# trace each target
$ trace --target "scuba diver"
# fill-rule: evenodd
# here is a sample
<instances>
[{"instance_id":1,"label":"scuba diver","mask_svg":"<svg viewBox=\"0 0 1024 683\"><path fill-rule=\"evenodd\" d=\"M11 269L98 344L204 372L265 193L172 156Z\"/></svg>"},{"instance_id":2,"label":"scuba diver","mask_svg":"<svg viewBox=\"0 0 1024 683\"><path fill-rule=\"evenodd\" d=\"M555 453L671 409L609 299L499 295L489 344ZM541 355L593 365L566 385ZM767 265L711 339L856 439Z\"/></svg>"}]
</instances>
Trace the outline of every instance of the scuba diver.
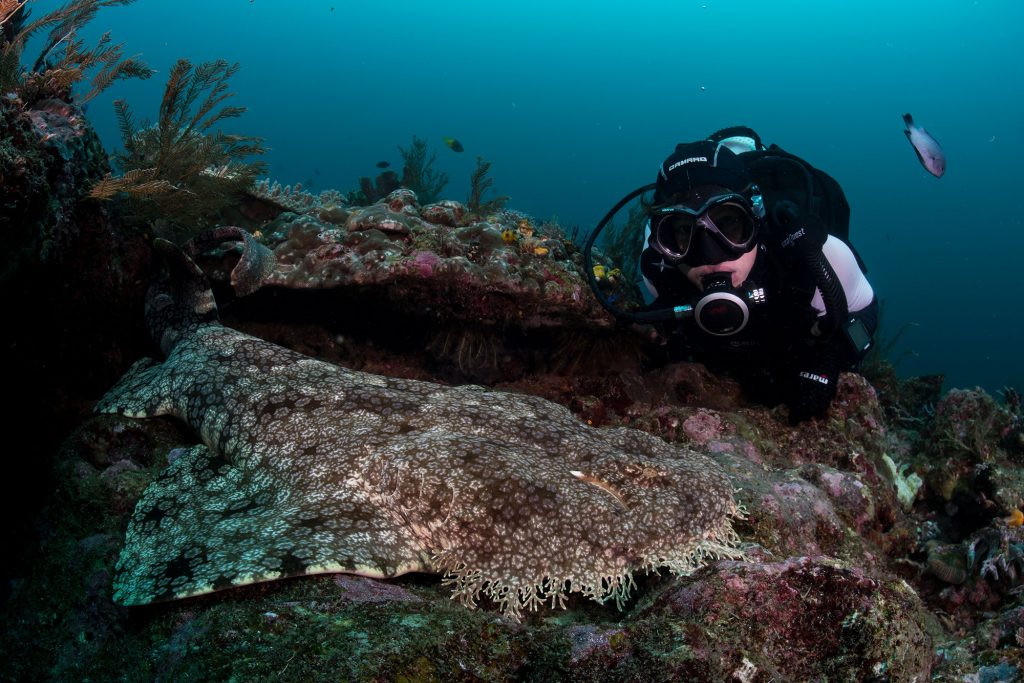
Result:
<instances>
[{"instance_id":1,"label":"scuba diver","mask_svg":"<svg viewBox=\"0 0 1024 683\"><path fill-rule=\"evenodd\" d=\"M774 145L766 149L755 132L743 126L721 130L707 139L681 145L662 163L655 182L629 194L599 223L584 249L590 283L602 306L626 322L656 325L668 361L694 359L716 373L736 377L750 399L768 405L787 404L790 424L824 416L835 396L839 372L853 369L871 345L877 321L877 302L858 255L847 242L849 207L839 186L833 178ZM625 311L617 298L609 297L595 276L591 248L599 232L626 203L653 188L653 197L643 202L645 241L638 261L645 303L634 312Z\"/></svg>"}]
</instances>

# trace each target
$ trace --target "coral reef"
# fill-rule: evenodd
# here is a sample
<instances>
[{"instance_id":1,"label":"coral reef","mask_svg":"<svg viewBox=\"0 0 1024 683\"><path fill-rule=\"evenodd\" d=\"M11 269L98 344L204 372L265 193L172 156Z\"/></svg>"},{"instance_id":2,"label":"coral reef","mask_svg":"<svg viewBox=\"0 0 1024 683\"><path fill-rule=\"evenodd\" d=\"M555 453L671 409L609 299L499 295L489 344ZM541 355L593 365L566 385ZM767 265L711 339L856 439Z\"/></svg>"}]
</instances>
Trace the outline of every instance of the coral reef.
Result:
<instances>
[{"instance_id":1,"label":"coral reef","mask_svg":"<svg viewBox=\"0 0 1024 683\"><path fill-rule=\"evenodd\" d=\"M95 225L107 221L102 212L77 205L84 188L109 169L107 156L84 116L81 106L121 78L148 78L152 72L137 58L124 58L121 45L111 45L109 33L103 35L94 48L86 50L78 34L104 6L128 4L134 0L74 0L32 21L25 1L8 0L0 4L0 122L0 194L4 208L0 221L6 241L0 281L6 281L43 264L54 264L71 255L82 235L106 229ZM49 32L31 68L23 67L21 60L30 38L48 28ZM90 72L94 72L89 91L81 95L72 91Z\"/></svg>"},{"instance_id":2,"label":"coral reef","mask_svg":"<svg viewBox=\"0 0 1024 683\"><path fill-rule=\"evenodd\" d=\"M491 609L467 610L436 575L413 573L386 580L346 575L306 576L145 607L123 608L112 601L113 576L130 518L148 486L195 463L199 435L171 420L86 414L133 360L154 353L138 319L152 252L123 220L123 203L81 201L87 189L109 170L107 157L78 106L54 99L0 99L2 224L8 237L0 299L13 324L2 370L20 397L6 418L33 438L31 452L12 458L2 498L11 534L2 600L4 680L743 680L1014 680L1024 666L1024 450L1020 396L1008 389L1000 400L975 389L942 390L940 377L901 379L881 361L870 378L844 373L829 415L791 429L777 408L750 404L735 383L690 363L657 365L645 340L614 325L587 292L579 251L558 225L505 209L477 214L469 205L398 188L370 206L353 206L336 193L311 194L265 182L223 209L239 223L200 235L195 225L186 248L216 285L215 296L227 327L313 356L337 374L372 373L381 385L453 385L472 380L601 430L640 429L673 453L690 452L722 473L745 515L734 522L744 558L715 560L689 575L634 571L628 597L611 583L607 605L572 593L561 611L545 605L516 622ZM482 440L514 410L500 402L477 405ZM491 441L535 439L541 431L531 427ZM451 386L437 391L479 398L492 393ZM455 572L473 595L474 576ZM42 515L22 501L46 501ZM619 546L606 548L613 559L628 554ZM573 458L606 456L581 450Z\"/></svg>"},{"instance_id":3,"label":"coral reef","mask_svg":"<svg viewBox=\"0 0 1024 683\"><path fill-rule=\"evenodd\" d=\"M139 283L147 278L148 249L139 235L122 232L109 208L81 200L88 187L110 169L107 155L79 106L53 99L39 100L31 106L5 97L0 100L0 193L4 205L0 222L6 242L0 262L0 303L10 323L5 329L5 352L0 360L0 372L19 397L6 404L3 419L9 433L23 429L28 443L20 457L12 458L0 483L0 514L5 520L4 537L9 559L2 571L3 607L29 556L20 551L35 544L37 515L53 485L50 473L56 449L64 435L89 409L94 393L110 383L117 367L141 353L145 342L136 320L142 301ZM5 673L2 678L28 680L47 675L53 659L31 672ZM83 553L102 552L106 541L98 537L84 546ZM129 491L127 506L133 505L136 491ZM93 585L95 591L105 590L103 581Z\"/></svg>"},{"instance_id":4,"label":"coral reef","mask_svg":"<svg viewBox=\"0 0 1024 683\"><path fill-rule=\"evenodd\" d=\"M10 281L21 268L38 260L43 255L43 246L51 239L52 225L58 217L49 211L50 192L47 169L49 157L47 149L36 143L43 136L50 135L49 125L40 137L28 110L0 101L0 166L3 172L3 181L0 185L0 199L5 209L0 215L0 227L5 237L5 246L0 273L0 282ZM45 125L44 114L36 114L36 120Z\"/></svg>"},{"instance_id":5,"label":"coral reef","mask_svg":"<svg viewBox=\"0 0 1024 683\"><path fill-rule=\"evenodd\" d=\"M242 588L230 597L207 597L127 613L110 604L110 576L121 543L119 531L141 492L170 463L185 463L195 439L172 424L104 416L86 422L67 443L59 461L61 485L51 513L58 532L11 598L7 610L23 615L70 608L38 604L41 594L74 606L67 617L83 636L73 642L35 616L16 619L10 642L31 642L14 668L15 675L59 650L56 677L101 677L125 651L139 655L138 679L189 676L201 666L208 675L265 677L287 665L299 677L319 681L325 674L364 678L424 677L496 680L547 677L581 680L683 679L870 680L906 681L1015 670L1024 655L1014 638L1024 624L1015 598L1023 567L1019 530L993 510L987 524L957 539L954 524L937 516L929 483L907 504L900 497L888 459L904 479L920 473L928 441L908 438L887 423L878 395L860 376L844 374L830 419L791 429L769 409L746 405L736 386L688 363L642 371L639 359L620 354L597 369L579 365L568 375L533 372L501 387L564 403L587 423L638 428L705 454L724 468L747 514L738 526L747 559L716 562L689 578L637 573L632 597L617 608L567 600L568 611L525 613L521 624L493 618L493 612L467 611L449 599L446 585L417 574L382 584L366 578L328 577ZM412 195L398 193L386 210L356 214L373 222L379 244L411 238L419 225ZM292 342L324 358L349 358L360 342L289 327ZM968 391L937 407L938 425L980 414L1004 424L982 395ZM422 366L403 365L399 357L380 349L361 356L360 365L395 376L431 377ZM330 644L311 648L312 633L333 633ZM491 249L508 248L500 233L486 242ZM982 431L982 440L1002 438L996 428ZM949 454L963 461L978 457L958 449ZM281 287L266 285L244 302ZM972 641L974 631L992 632L985 641ZM72 566L71 574L46 568Z\"/></svg>"},{"instance_id":6,"label":"coral reef","mask_svg":"<svg viewBox=\"0 0 1024 683\"><path fill-rule=\"evenodd\" d=\"M913 589L898 579L880 580L822 557L801 557L778 562L722 562L715 573L663 593L640 617L653 613L666 620L685 637L686 651L677 655L669 671L679 680L883 680L906 681L927 679L933 657L927 617ZM737 647L740 642L757 642L759 647L748 650Z\"/></svg>"}]
</instances>

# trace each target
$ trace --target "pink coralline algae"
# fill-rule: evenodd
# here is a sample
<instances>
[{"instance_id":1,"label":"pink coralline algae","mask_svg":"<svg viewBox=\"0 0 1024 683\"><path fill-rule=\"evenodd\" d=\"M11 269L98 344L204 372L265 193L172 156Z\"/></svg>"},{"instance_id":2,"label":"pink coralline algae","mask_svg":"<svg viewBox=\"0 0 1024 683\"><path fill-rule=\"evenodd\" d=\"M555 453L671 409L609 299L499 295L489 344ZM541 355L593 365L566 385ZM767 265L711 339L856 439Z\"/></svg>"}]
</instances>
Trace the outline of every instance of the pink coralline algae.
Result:
<instances>
[{"instance_id":1,"label":"pink coralline algae","mask_svg":"<svg viewBox=\"0 0 1024 683\"><path fill-rule=\"evenodd\" d=\"M442 259L432 252L426 251L420 251L415 253L413 260L414 265L419 269L420 274L424 277L429 277L433 275L433 269Z\"/></svg>"},{"instance_id":2,"label":"pink coralline algae","mask_svg":"<svg viewBox=\"0 0 1024 683\"><path fill-rule=\"evenodd\" d=\"M880 580L822 557L806 557L766 563L720 562L714 575L702 576L689 585L677 587L661 596L647 612L672 615L697 627L691 629L677 623L676 628L686 634L687 648L692 658L678 680L739 680L734 674L743 668L756 680L832 680L832 672L842 671L842 680L928 680L934 657L927 619L915 592L901 580ZM729 670L706 669L697 664L709 666L728 662ZM757 642L757 648L746 647L749 642Z\"/></svg>"},{"instance_id":3,"label":"pink coralline algae","mask_svg":"<svg viewBox=\"0 0 1024 683\"><path fill-rule=\"evenodd\" d=\"M683 430L695 445L705 445L723 433L723 424L721 418L712 411L700 409L694 414L683 421Z\"/></svg>"},{"instance_id":4,"label":"pink coralline algae","mask_svg":"<svg viewBox=\"0 0 1024 683\"><path fill-rule=\"evenodd\" d=\"M935 417L932 429L938 446L947 454L970 454L982 461L992 461L1006 456L999 444L1011 432L1016 422L1016 416L1004 406L1000 405L990 396L981 390L952 389L935 406Z\"/></svg>"},{"instance_id":5,"label":"pink coralline algae","mask_svg":"<svg viewBox=\"0 0 1024 683\"><path fill-rule=\"evenodd\" d=\"M951 389L935 406L934 415L926 431L925 456L918 459L918 468L925 483L926 491L956 505L959 510L967 511L977 507L987 516L1008 515L1016 508L1024 506L1024 474L1020 466L1024 449L1015 437L1020 431L1020 417L1009 404L1001 404L980 389Z\"/></svg>"}]
</instances>

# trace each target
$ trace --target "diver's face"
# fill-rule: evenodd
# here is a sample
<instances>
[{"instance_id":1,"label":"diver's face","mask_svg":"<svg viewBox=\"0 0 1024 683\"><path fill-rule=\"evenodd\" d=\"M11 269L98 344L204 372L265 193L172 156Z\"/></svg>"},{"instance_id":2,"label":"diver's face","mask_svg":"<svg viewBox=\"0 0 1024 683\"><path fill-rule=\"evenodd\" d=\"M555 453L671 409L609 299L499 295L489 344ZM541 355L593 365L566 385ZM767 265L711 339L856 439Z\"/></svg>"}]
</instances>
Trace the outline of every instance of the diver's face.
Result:
<instances>
[{"instance_id":1,"label":"diver's face","mask_svg":"<svg viewBox=\"0 0 1024 683\"><path fill-rule=\"evenodd\" d=\"M710 273L725 272L731 273L732 287L739 287L749 276L757 256L757 245L734 260L711 265L704 265L691 267L684 264L679 265L680 270L699 290L703 290L702 278Z\"/></svg>"}]
</instances>

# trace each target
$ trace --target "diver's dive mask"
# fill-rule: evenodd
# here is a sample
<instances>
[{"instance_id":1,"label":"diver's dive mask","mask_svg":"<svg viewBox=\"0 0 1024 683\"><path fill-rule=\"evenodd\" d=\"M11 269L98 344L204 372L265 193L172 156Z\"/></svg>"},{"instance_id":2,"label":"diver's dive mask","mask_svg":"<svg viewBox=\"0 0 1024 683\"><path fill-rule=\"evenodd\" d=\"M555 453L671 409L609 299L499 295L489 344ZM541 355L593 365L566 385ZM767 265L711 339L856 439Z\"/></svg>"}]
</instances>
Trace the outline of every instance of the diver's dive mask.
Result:
<instances>
[{"instance_id":1,"label":"diver's dive mask","mask_svg":"<svg viewBox=\"0 0 1024 683\"><path fill-rule=\"evenodd\" d=\"M728 336L741 332L749 322L751 308L766 302L764 288L753 285L738 289L732 287L731 273L712 273L702 279L703 291L691 302L658 309L630 310L624 306L625 295L608 290L609 280L603 279L599 282L594 260L594 245L601 233L619 211L630 202L655 188L654 183L638 188L621 199L599 222L584 244L583 251L587 280L599 303L617 318L625 322L647 324L694 317L696 324L707 333L716 336ZM685 214L692 217L694 226L705 212L714 230L702 226L691 232L695 234L722 235L711 239L717 244L720 239L728 244L720 250L729 255L716 263L734 259L754 247L763 210L760 193L755 188L751 200L740 194L720 194L698 206L689 206L683 211L671 206L656 213L663 218ZM694 247L680 245L679 236L673 233L669 241L669 223L664 223L661 243L670 245L664 250L656 248L653 234L648 243L668 261L678 264L684 255L695 254ZM733 214L734 208L724 206L731 203L738 205L740 215ZM737 227L731 222L734 217L741 224ZM744 227L749 216L751 227ZM602 265L600 273L606 272Z\"/></svg>"},{"instance_id":2,"label":"diver's dive mask","mask_svg":"<svg viewBox=\"0 0 1024 683\"><path fill-rule=\"evenodd\" d=\"M744 195L733 193L718 194L704 200L668 206L652 210L650 218L650 245L670 261L684 263L691 266L716 264L735 259L752 248L756 242L759 224L764 212L760 203L761 197L754 187L753 202Z\"/></svg>"}]
</instances>

